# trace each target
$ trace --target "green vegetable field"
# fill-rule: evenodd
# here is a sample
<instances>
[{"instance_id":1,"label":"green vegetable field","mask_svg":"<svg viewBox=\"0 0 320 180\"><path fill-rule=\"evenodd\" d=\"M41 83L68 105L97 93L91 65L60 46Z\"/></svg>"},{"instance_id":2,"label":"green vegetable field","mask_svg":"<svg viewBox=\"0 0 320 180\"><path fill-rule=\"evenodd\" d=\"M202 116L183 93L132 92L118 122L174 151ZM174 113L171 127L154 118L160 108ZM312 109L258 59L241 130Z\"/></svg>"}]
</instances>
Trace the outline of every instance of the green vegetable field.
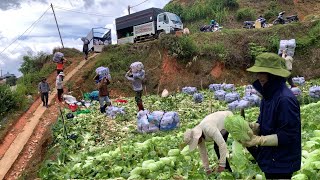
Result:
<instances>
[{"instance_id":1,"label":"green vegetable field","mask_svg":"<svg viewBox=\"0 0 320 180\"><path fill-rule=\"evenodd\" d=\"M178 112L180 117L180 127L174 130L147 134L141 134L136 131L137 111L134 98L124 98L128 100L128 104L113 103L114 106L125 107L126 114L110 119L99 112L99 104L95 101L93 106L89 107L90 112L76 115L73 119L65 120L65 129L61 118L52 128L54 139L47 156L38 173L39 177L45 179L265 179L263 174L249 152L245 149L230 136L228 140L229 159L233 172L224 172L207 176L203 169L198 151L189 152L187 148L182 146L183 134L188 128L192 128L202 120L207 114L220 110L227 110L227 103L214 100L213 93L207 89L199 91L204 94L204 102L194 104L192 96L178 92L166 98L162 98L156 95L143 96L145 108L151 111L161 110ZM301 110L303 146L302 168L292 179L320 179L320 103L308 97L308 90L311 84L318 81L307 82L304 87L300 87L303 93L299 99L301 103ZM211 168L216 167L218 161L213 149L213 143L207 143ZM251 122L257 119L259 112L258 106L246 110L246 120ZM243 96L244 87L237 87L236 90ZM65 113L70 112L65 109Z\"/></svg>"}]
</instances>

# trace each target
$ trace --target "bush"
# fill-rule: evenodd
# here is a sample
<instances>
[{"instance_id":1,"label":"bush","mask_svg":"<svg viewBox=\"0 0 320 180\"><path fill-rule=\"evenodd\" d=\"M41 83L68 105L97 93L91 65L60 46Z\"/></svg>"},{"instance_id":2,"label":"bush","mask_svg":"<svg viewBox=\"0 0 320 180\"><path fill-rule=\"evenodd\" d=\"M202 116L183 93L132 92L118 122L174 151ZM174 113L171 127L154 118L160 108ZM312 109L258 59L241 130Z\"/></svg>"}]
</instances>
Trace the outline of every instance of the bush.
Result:
<instances>
[{"instance_id":1,"label":"bush","mask_svg":"<svg viewBox=\"0 0 320 180\"><path fill-rule=\"evenodd\" d=\"M242 8L240 9L236 12L236 16L238 21L250 21L255 20L255 15L256 17L255 12L256 14L255 10L248 8Z\"/></svg>"},{"instance_id":2,"label":"bush","mask_svg":"<svg viewBox=\"0 0 320 180\"><path fill-rule=\"evenodd\" d=\"M212 56L221 60L224 61L226 60L228 56L228 52L225 47L223 43L217 43L215 44L204 44L199 47L201 55L202 54Z\"/></svg>"},{"instance_id":3,"label":"bush","mask_svg":"<svg viewBox=\"0 0 320 180\"><path fill-rule=\"evenodd\" d=\"M237 1L235 0L225 0L224 5L226 7L230 8L231 9L235 9L239 8L239 5Z\"/></svg>"},{"instance_id":4,"label":"bush","mask_svg":"<svg viewBox=\"0 0 320 180\"><path fill-rule=\"evenodd\" d=\"M279 9L278 5L276 1L271 1L269 4L268 9L264 14L264 18L268 20L275 19L277 17L279 12L280 12L280 7Z\"/></svg>"},{"instance_id":5,"label":"bush","mask_svg":"<svg viewBox=\"0 0 320 180\"><path fill-rule=\"evenodd\" d=\"M186 36L178 37L170 35L167 35L160 39L160 46L161 44L162 48L167 49L169 54L172 55L176 56L180 59L184 60L193 56L197 53L197 47L194 42L190 37Z\"/></svg>"},{"instance_id":6,"label":"bush","mask_svg":"<svg viewBox=\"0 0 320 180\"><path fill-rule=\"evenodd\" d=\"M267 49L265 47L257 45L258 44L253 43L249 43L249 48L250 54L253 59L260 54L264 52L267 52Z\"/></svg>"},{"instance_id":7,"label":"bush","mask_svg":"<svg viewBox=\"0 0 320 180\"><path fill-rule=\"evenodd\" d=\"M16 92L13 92L11 91L9 86L5 85L0 85L0 120L4 119L4 118L9 112L20 109L22 104L25 98Z\"/></svg>"}]
</instances>

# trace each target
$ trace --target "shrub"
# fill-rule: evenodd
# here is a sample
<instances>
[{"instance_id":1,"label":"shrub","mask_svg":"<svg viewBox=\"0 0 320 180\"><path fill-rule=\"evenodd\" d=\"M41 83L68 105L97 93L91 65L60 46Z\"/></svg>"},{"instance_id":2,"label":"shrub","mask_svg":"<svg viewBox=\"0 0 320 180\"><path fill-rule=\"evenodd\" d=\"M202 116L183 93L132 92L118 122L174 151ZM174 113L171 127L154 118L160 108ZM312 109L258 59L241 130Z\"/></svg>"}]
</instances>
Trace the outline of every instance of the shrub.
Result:
<instances>
[{"instance_id":1,"label":"shrub","mask_svg":"<svg viewBox=\"0 0 320 180\"><path fill-rule=\"evenodd\" d=\"M256 13L254 9L246 8L242 8L240 9L236 12L236 16L238 21L246 21L255 20L255 13Z\"/></svg>"},{"instance_id":2,"label":"shrub","mask_svg":"<svg viewBox=\"0 0 320 180\"><path fill-rule=\"evenodd\" d=\"M275 19L280 11L280 7L279 9L278 5L276 1L271 1L269 4L268 9L264 14L264 18L266 18L268 20Z\"/></svg>"},{"instance_id":3,"label":"shrub","mask_svg":"<svg viewBox=\"0 0 320 180\"><path fill-rule=\"evenodd\" d=\"M162 48L167 49L169 54L177 56L180 59L184 60L193 56L197 53L197 47L194 42L190 37L186 36L178 37L170 35L167 35L160 39L160 46L161 44Z\"/></svg>"},{"instance_id":4,"label":"shrub","mask_svg":"<svg viewBox=\"0 0 320 180\"><path fill-rule=\"evenodd\" d=\"M250 54L252 58L254 58L258 55L264 52L267 52L267 49L265 47L257 45L258 44L253 43L249 43L249 52L250 50L249 54Z\"/></svg>"},{"instance_id":5,"label":"shrub","mask_svg":"<svg viewBox=\"0 0 320 180\"><path fill-rule=\"evenodd\" d=\"M231 9L235 9L239 8L239 5L237 1L235 0L225 0L224 5L226 7L230 8Z\"/></svg>"},{"instance_id":6,"label":"shrub","mask_svg":"<svg viewBox=\"0 0 320 180\"><path fill-rule=\"evenodd\" d=\"M1 120L11 111L17 110L20 106L19 105L24 98L21 97L18 93L14 92L11 91L9 86L5 85L0 85L0 120Z\"/></svg>"}]
</instances>

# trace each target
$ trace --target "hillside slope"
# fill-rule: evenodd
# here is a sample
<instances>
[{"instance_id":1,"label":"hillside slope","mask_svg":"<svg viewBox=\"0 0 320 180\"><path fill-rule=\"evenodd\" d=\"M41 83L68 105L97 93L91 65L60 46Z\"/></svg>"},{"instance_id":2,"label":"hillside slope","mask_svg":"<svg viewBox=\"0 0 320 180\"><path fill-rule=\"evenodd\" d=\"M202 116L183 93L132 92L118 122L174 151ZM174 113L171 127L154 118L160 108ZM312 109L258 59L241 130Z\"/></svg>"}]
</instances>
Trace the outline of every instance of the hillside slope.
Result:
<instances>
[{"instance_id":1,"label":"hillside slope","mask_svg":"<svg viewBox=\"0 0 320 180\"><path fill-rule=\"evenodd\" d=\"M280 39L290 39L295 38L297 42L296 53L294 57L293 74L303 76L308 79L320 77L320 41L320 21L313 22L308 22L291 24L283 26L275 26L271 28L251 30L241 29L226 30L216 33L196 33L178 38L174 36L165 36L163 39L145 43L126 45L116 45L110 46L102 53L93 60L88 62L82 70L73 79L75 85L74 90L77 94L81 94L80 90L84 92L92 91L96 88L93 79L95 72L95 68L102 66L106 66L110 68L112 77L111 92L111 96L116 97L120 95L133 95L130 84L124 77L125 74L130 64L135 61L140 61L144 63L146 70L147 77L145 93L160 93L165 87L171 91L181 90L182 86L193 86L205 88L211 83L218 83L225 82L239 84L248 84L253 80L251 75L244 70L254 62L254 58L257 53L265 51L277 53Z\"/></svg>"}]
</instances>

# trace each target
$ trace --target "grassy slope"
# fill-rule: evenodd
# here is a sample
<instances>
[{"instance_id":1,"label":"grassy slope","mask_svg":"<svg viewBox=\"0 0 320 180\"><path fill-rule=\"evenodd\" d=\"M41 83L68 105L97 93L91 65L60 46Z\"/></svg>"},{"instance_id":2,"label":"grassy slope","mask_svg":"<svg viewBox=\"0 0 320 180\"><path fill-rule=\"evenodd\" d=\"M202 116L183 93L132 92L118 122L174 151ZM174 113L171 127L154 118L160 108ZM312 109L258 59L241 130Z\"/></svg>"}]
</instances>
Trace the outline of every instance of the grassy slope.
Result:
<instances>
[{"instance_id":1,"label":"grassy slope","mask_svg":"<svg viewBox=\"0 0 320 180\"><path fill-rule=\"evenodd\" d=\"M245 69L253 63L249 43L255 43L255 45L265 48L270 52L277 52L280 39L289 39L296 38L297 44L293 74L304 76L308 79L315 78L320 76L319 63L319 50L320 44L318 39L320 38L320 23L316 21L312 22L306 22L291 24L283 26L275 26L265 29L248 30L240 28L232 29L225 28L222 32L216 33L193 33L188 37L197 45L197 53L192 57L187 59L192 65L187 68L185 63L180 62L177 58L167 57L166 50L164 50L158 41L129 45L111 46L94 60L88 63L78 75L73 78L76 85L74 89L77 94L81 94L80 89L84 92L93 91L95 87L93 80L95 67L106 66L110 68L112 77L111 92L111 96L116 97L120 95L133 95L129 83L123 76L131 63L138 60L144 63L147 73L147 80L146 85L148 93L156 93L164 88L171 90L181 89L184 86L194 86L207 88L205 87L211 83L218 82L226 82L240 84L245 84L251 82L250 75L245 72ZM260 1L257 5L254 0L246 1L242 0L238 1L241 7L251 7L256 8L257 14L269 5L266 0ZM278 1L285 10L289 13L293 12L302 6L301 4L295 5L291 2ZM212 71L218 62L222 62L222 73L218 78L212 76ZM237 22L230 17L231 26L237 27ZM230 11L230 16L234 16L235 11ZM301 10L300 14L307 13ZM201 22L192 22L199 25ZM192 0L184 2L192 3ZM309 7L313 3L310 2Z\"/></svg>"}]
</instances>

